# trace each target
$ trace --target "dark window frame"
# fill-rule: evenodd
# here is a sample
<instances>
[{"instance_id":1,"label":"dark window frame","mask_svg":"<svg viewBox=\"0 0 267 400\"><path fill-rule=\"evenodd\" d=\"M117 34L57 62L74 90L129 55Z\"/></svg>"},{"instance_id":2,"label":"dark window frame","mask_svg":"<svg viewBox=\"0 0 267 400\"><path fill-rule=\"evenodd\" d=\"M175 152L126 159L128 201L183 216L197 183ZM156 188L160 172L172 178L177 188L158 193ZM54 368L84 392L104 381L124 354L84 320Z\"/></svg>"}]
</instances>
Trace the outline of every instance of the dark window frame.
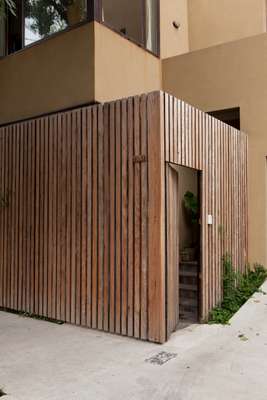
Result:
<instances>
[{"instance_id":1,"label":"dark window frame","mask_svg":"<svg viewBox=\"0 0 267 400\"><path fill-rule=\"evenodd\" d=\"M6 25L6 53L5 57L32 47L52 38L58 35L69 31L85 24L95 21L103 25L127 40L142 48L149 53L157 57L160 57L160 0L156 0L157 4L157 47L156 52L152 52L151 50L147 49L145 44L146 24L145 4L145 0L142 0L143 4L142 23L143 39L143 43L141 43L127 35L117 30L111 25L102 20L102 0L87 0L87 16L84 20L52 34L47 36L28 45L25 45L25 30L24 7L24 0L18 0L20 11L19 13L21 18L21 39L22 45L21 49L16 51L12 53L8 53L9 46L8 43L8 22Z\"/></svg>"},{"instance_id":2,"label":"dark window frame","mask_svg":"<svg viewBox=\"0 0 267 400\"><path fill-rule=\"evenodd\" d=\"M143 12L141 18L142 16L142 29L143 43L141 43L126 34L124 34L118 30L116 29L110 24L102 20L101 9L102 11L102 0L93 0L94 2L95 17L94 19L98 22L102 24L115 32L126 39L134 43L148 52L155 56L160 57L160 0L156 0L157 4L157 45L156 43L157 48L155 53L150 50L146 48L145 41L146 33L147 29L146 24L146 13L145 0L142 0L142 6Z\"/></svg>"}]
</instances>

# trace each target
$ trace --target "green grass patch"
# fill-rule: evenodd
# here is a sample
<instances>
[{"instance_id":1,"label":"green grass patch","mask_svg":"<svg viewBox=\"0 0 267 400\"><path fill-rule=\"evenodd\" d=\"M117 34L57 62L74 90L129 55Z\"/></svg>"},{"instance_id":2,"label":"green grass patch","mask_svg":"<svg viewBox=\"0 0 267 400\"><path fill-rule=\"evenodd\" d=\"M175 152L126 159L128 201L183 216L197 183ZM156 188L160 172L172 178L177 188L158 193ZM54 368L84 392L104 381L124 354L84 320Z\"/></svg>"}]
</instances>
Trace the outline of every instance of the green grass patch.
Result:
<instances>
[{"instance_id":1,"label":"green grass patch","mask_svg":"<svg viewBox=\"0 0 267 400\"><path fill-rule=\"evenodd\" d=\"M223 259L223 300L220 307L217 307L212 310L209 317L209 324L228 324L231 318L240 308L255 292L259 291L260 286L262 285L267 278L267 272L263 266L256 264L252 269L248 266L244 275L234 271L231 257L227 255Z\"/></svg>"}]
</instances>

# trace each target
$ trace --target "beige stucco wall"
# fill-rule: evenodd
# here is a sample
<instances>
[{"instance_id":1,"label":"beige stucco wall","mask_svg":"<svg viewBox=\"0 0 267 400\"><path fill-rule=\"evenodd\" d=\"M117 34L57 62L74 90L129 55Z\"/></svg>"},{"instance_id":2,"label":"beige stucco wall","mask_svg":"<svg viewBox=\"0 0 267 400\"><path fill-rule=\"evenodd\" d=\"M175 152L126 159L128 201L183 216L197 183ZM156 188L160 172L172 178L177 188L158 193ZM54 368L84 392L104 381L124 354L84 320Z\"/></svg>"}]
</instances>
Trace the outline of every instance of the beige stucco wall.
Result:
<instances>
[{"instance_id":1,"label":"beige stucco wall","mask_svg":"<svg viewBox=\"0 0 267 400\"><path fill-rule=\"evenodd\" d=\"M194 50L232 41L266 32L266 0L188 0L189 41L190 50Z\"/></svg>"},{"instance_id":2,"label":"beige stucco wall","mask_svg":"<svg viewBox=\"0 0 267 400\"><path fill-rule=\"evenodd\" d=\"M185 53L189 51L188 24L188 13L187 0L160 0L160 18L161 40L160 39L161 47L161 58L166 58ZM174 28L173 23L174 21L180 24L180 28L178 30Z\"/></svg>"},{"instance_id":3,"label":"beige stucco wall","mask_svg":"<svg viewBox=\"0 0 267 400\"><path fill-rule=\"evenodd\" d=\"M81 104L88 103L94 100L94 24L87 24L77 28L63 33L0 60L0 124L76 106Z\"/></svg>"},{"instance_id":4,"label":"beige stucco wall","mask_svg":"<svg viewBox=\"0 0 267 400\"><path fill-rule=\"evenodd\" d=\"M101 102L109 101L156 90L161 89L161 63L158 58L101 24L95 22L95 97L96 101Z\"/></svg>"},{"instance_id":5,"label":"beige stucco wall","mask_svg":"<svg viewBox=\"0 0 267 400\"><path fill-rule=\"evenodd\" d=\"M258 261L267 265L267 184L266 167L267 143L267 33L257 36L195 52L163 61L163 88L168 92L184 100L205 111L217 110L239 106L241 113L241 129L249 135L249 259L254 262Z\"/></svg>"},{"instance_id":6,"label":"beige stucco wall","mask_svg":"<svg viewBox=\"0 0 267 400\"><path fill-rule=\"evenodd\" d=\"M0 124L11 122L94 102L103 102L161 89L161 62L158 58L101 24L96 23L86 24L53 37L0 60Z\"/></svg>"}]
</instances>

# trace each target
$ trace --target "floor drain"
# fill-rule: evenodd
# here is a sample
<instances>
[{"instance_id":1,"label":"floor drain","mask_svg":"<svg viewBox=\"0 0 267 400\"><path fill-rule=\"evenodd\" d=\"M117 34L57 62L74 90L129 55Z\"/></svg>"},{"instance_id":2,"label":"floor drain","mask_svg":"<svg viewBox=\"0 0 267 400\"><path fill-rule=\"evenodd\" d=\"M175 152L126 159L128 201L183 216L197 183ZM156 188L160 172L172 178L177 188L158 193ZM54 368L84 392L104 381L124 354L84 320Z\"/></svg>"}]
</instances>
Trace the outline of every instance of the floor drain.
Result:
<instances>
[{"instance_id":1,"label":"floor drain","mask_svg":"<svg viewBox=\"0 0 267 400\"><path fill-rule=\"evenodd\" d=\"M154 365L158 365L161 366L168 362L169 361L177 357L177 354L173 353L170 353L163 351L159 353L150 358L145 360L145 361Z\"/></svg>"}]
</instances>

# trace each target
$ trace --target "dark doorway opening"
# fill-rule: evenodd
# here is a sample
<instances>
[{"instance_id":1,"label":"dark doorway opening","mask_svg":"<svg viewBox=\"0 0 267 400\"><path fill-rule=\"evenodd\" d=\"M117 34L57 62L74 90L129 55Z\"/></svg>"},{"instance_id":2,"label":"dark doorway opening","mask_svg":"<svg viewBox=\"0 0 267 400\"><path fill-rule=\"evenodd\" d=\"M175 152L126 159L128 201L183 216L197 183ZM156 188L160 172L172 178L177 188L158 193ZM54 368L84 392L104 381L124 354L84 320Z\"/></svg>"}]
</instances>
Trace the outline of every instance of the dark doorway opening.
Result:
<instances>
[{"instance_id":1,"label":"dark doorway opening","mask_svg":"<svg viewBox=\"0 0 267 400\"><path fill-rule=\"evenodd\" d=\"M200 313L200 264L200 178L200 174L198 170L180 166L178 167L179 181L179 235L180 239L179 244L179 301L180 305L179 310L179 317L181 321L198 322Z\"/></svg>"},{"instance_id":2,"label":"dark doorway opening","mask_svg":"<svg viewBox=\"0 0 267 400\"><path fill-rule=\"evenodd\" d=\"M169 335L179 327L179 323L189 322L190 323L198 322L201 312L200 308L201 300L201 283L200 279L201 275L201 232L200 228L201 192L201 171L173 164L168 164L166 177L167 199L167 235L166 239L167 243L167 331Z\"/></svg>"},{"instance_id":3,"label":"dark doorway opening","mask_svg":"<svg viewBox=\"0 0 267 400\"><path fill-rule=\"evenodd\" d=\"M239 130L240 130L240 108L238 107L235 108L227 109L209 112L208 113L208 114L217 119Z\"/></svg>"}]
</instances>

